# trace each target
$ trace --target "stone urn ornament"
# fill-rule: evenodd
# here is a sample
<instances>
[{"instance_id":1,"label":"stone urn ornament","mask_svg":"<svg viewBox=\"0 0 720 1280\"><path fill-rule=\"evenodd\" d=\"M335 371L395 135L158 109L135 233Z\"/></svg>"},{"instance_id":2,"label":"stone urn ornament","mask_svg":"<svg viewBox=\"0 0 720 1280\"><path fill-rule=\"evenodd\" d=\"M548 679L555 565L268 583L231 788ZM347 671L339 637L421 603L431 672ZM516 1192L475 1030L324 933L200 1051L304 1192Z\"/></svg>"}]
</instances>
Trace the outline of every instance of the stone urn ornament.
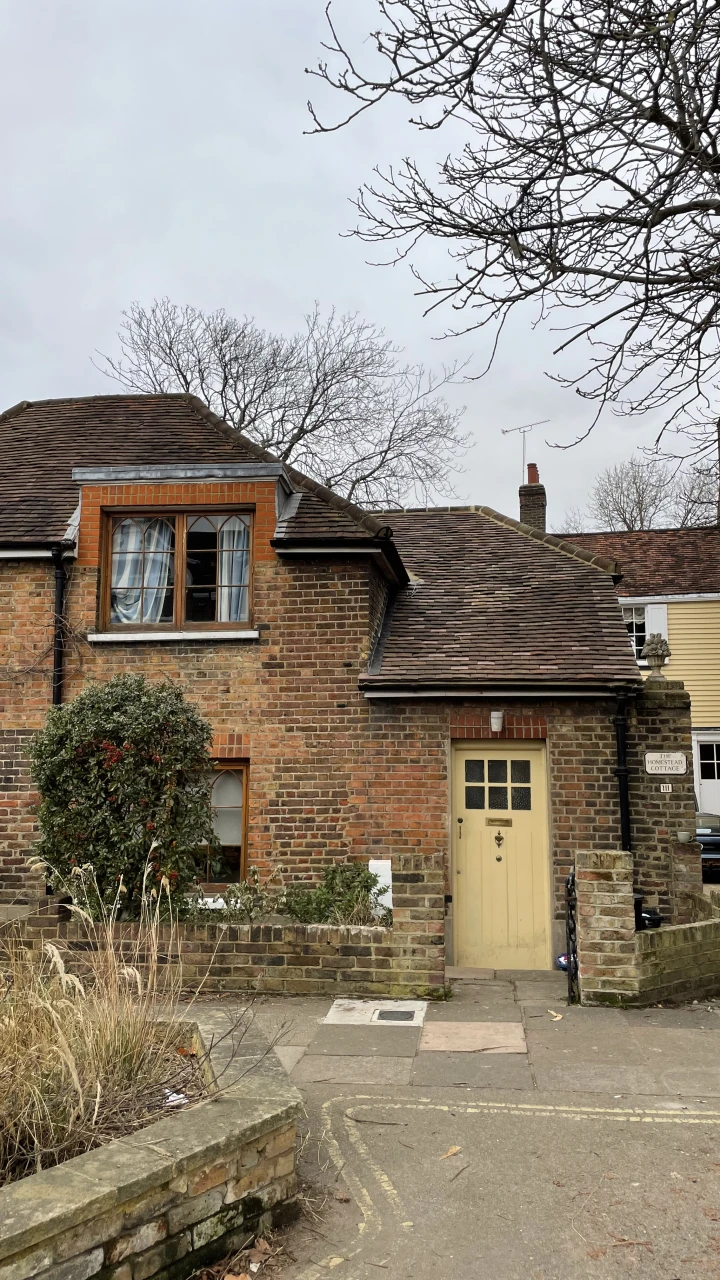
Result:
<instances>
[{"instance_id":1,"label":"stone urn ornament","mask_svg":"<svg viewBox=\"0 0 720 1280\"><path fill-rule=\"evenodd\" d=\"M668 641L659 633L653 633L648 636L640 656L646 660L650 669L648 680L655 680L664 681L665 677L662 671L665 662L671 655Z\"/></svg>"}]
</instances>

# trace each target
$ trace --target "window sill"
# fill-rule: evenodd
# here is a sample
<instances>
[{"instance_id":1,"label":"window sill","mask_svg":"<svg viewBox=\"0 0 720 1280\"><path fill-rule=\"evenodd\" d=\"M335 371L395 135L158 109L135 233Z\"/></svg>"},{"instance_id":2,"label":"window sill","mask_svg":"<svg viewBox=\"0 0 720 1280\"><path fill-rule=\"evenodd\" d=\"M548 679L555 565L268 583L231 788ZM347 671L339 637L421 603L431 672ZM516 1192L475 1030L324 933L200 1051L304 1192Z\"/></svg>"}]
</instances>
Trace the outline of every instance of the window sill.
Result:
<instances>
[{"instance_id":1,"label":"window sill","mask_svg":"<svg viewBox=\"0 0 720 1280\"><path fill-rule=\"evenodd\" d=\"M107 632L91 632L87 634L87 643L115 643L198 642L213 643L219 640L249 641L259 639L260 634L258 630L209 630L205 631L185 630L163 631L128 631L126 632L117 631Z\"/></svg>"}]
</instances>

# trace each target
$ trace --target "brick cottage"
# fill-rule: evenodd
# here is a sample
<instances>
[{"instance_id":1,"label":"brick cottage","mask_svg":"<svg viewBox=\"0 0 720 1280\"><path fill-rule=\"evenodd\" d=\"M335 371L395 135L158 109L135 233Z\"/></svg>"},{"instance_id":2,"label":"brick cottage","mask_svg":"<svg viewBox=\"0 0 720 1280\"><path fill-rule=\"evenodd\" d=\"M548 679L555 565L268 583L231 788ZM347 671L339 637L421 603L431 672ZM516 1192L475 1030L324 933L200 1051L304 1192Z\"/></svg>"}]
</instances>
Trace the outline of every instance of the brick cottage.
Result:
<instances>
[{"instance_id":1,"label":"brick cottage","mask_svg":"<svg viewBox=\"0 0 720 1280\"><path fill-rule=\"evenodd\" d=\"M578 851L633 849L636 885L674 922L688 918L688 894L699 887L699 860L678 860L677 832L694 826L689 699L678 681L643 685L615 593L621 566L544 532L545 496L534 468L520 492L522 523L484 507L366 513L236 434L191 395L114 396L21 403L0 418L0 905L31 903L41 890L28 866L35 820L25 747L53 701L70 701L86 683L130 671L178 681L213 725L217 775L212 802L222 857L200 870L205 881L223 883L257 866L264 877L281 865L291 878L314 878L334 859L389 859L395 875L396 928L407 932L406 968L428 969L421 953L435 947L434 982L442 982L442 943L450 964L494 968L548 968L564 944L564 881ZM644 771L647 750L683 752L689 767L669 782Z\"/></svg>"}]
</instances>

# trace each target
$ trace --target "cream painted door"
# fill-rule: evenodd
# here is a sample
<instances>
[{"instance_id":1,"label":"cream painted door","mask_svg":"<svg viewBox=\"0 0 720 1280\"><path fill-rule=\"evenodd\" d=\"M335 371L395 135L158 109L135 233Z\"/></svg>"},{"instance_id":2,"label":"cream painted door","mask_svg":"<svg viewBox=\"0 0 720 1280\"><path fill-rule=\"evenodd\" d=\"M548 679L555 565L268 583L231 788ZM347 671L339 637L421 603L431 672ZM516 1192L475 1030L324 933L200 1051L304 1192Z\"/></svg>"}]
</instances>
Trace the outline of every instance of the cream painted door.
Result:
<instances>
[{"instance_id":1,"label":"cream painted door","mask_svg":"<svg viewBox=\"0 0 720 1280\"><path fill-rule=\"evenodd\" d=\"M546 969L551 967L550 938L548 830L544 744L507 745L495 743L454 748L453 879L455 963L462 966L504 969Z\"/></svg>"}]
</instances>

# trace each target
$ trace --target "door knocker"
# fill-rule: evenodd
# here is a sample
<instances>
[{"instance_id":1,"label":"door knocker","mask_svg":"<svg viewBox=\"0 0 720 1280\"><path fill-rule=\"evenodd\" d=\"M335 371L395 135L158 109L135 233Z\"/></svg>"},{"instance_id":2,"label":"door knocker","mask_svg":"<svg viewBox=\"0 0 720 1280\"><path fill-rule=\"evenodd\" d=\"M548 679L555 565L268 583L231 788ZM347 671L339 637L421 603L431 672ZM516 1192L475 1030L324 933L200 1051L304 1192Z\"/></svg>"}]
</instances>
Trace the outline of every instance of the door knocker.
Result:
<instances>
[{"instance_id":1,"label":"door knocker","mask_svg":"<svg viewBox=\"0 0 720 1280\"><path fill-rule=\"evenodd\" d=\"M504 838L502 834L498 831L494 837L495 841L497 847L500 848L504 842Z\"/></svg>"}]
</instances>

